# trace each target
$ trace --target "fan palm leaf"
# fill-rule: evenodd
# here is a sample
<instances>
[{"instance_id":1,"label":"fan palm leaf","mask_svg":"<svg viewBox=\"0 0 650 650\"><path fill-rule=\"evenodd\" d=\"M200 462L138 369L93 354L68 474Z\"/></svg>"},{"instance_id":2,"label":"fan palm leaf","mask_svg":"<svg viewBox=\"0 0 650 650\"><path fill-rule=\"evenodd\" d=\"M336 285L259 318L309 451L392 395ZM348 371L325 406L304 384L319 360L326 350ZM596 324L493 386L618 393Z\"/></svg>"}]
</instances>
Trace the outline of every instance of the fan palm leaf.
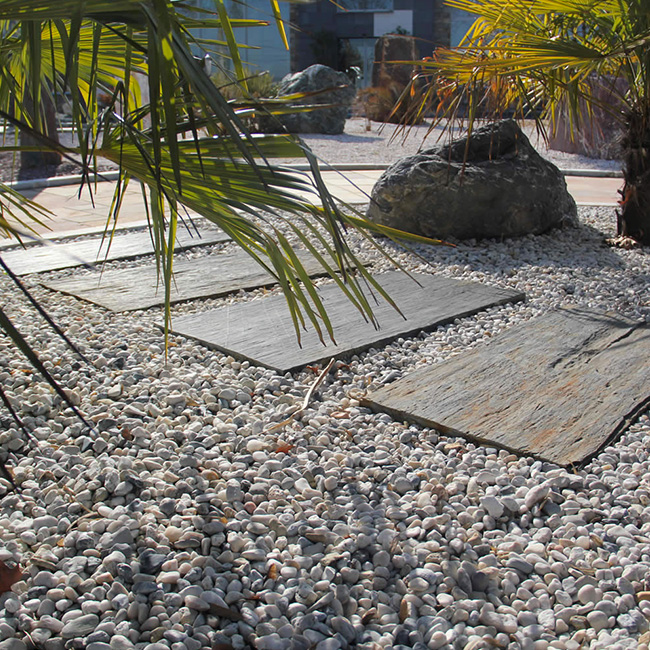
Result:
<instances>
[{"instance_id":1,"label":"fan palm leaf","mask_svg":"<svg viewBox=\"0 0 650 650\"><path fill-rule=\"evenodd\" d=\"M595 107L609 112L625 126L626 138L624 203L619 218L619 234L628 235L645 242L650 242L650 154L647 147L650 137L650 13L644 0L448 0L448 6L474 14L476 19L458 47L438 49L432 57L420 63L429 84L427 99L436 98L439 123L464 115L470 132L477 117L495 117L512 110L519 118L534 116L541 132L546 135L546 124L554 128L557 115L564 114L573 132L585 128L592 119ZM598 90L604 87L607 91L607 101Z\"/></svg>"},{"instance_id":2,"label":"fan palm leaf","mask_svg":"<svg viewBox=\"0 0 650 650\"><path fill-rule=\"evenodd\" d=\"M315 157L292 135L251 135L246 126L254 111L282 112L292 108L287 103L304 96L267 102L249 97L235 33L238 28L266 24L262 21L231 19L222 0L215 0L215 12L201 11L175 0L0 0L0 115L17 130L33 135L43 148L55 148L64 155L80 157L84 181L92 193L90 178L99 156L118 164L120 171L106 233L111 237L127 185L134 180L141 182L161 279L166 295L166 336L170 321L169 297L173 279L173 247L178 219L186 207L196 211L221 228L276 278L285 294L297 334L309 322L323 339L333 336L333 328L319 295L286 236L291 232L316 256L363 316L374 322L371 304L364 293L370 288L394 304L351 250L344 235L351 228L370 238L371 232L383 232L394 239L397 232L342 213L322 182ZM244 97L240 102L228 102L210 79L201 59L194 54L199 43L191 34L196 27L221 28L226 46ZM41 98L68 95L78 146L65 148L55 144L45 133ZM1 204L0 229L17 236L29 229L29 219L42 216L36 207L5 185L0 185ZM0 311L0 327L40 370L37 358L4 311ZM311 177L271 163L271 159L304 156L311 166ZM270 0L270 7L286 43L277 0ZM6 142L0 151L20 150L19 144ZM108 105L100 103L99 94L109 98Z\"/></svg>"}]
</instances>

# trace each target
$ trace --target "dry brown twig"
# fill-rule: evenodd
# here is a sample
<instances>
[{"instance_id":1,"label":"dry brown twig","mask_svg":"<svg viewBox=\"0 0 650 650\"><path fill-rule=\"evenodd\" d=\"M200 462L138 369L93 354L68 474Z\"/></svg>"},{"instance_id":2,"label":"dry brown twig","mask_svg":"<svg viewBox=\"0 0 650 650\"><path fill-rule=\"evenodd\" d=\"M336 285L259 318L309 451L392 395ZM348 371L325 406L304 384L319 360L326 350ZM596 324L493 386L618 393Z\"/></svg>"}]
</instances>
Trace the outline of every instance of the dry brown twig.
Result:
<instances>
[{"instance_id":1,"label":"dry brown twig","mask_svg":"<svg viewBox=\"0 0 650 650\"><path fill-rule=\"evenodd\" d=\"M288 418L265 429L263 433L273 433L283 428L292 422L295 418L306 410L317 388L324 380L331 370L335 362L335 358L332 358L327 365L318 376L315 381L310 387L303 401L302 406L290 414Z\"/></svg>"}]
</instances>

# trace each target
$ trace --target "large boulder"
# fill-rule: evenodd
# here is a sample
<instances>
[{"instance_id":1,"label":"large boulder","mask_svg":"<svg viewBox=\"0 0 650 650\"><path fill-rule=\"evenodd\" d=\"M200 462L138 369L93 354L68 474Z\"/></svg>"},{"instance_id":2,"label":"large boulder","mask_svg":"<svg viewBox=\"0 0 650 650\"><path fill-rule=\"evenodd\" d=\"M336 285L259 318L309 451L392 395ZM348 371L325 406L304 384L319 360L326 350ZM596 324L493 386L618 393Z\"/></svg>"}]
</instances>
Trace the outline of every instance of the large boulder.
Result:
<instances>
[{"instance_id":1,"label":"large boulder","mask_svg":"<svg viewBox=\"0 0 650 650\"><path fill-rule=\"evenodd\" d=\"M359 91L359 99L364 108L366 118L373 121L400 123L406 118L409 123L420 123L419 111L413 109L420 106L422 98L417 82L413 87L413 92L402 96L404 91L411 82L416 66L407 62L419 60L419 56L415 42L412 37L394 34L388 34L378 38L375 47L375 59L372 70L372 86Z\"/></svg>"},{"instance_id":2,"label":"large boulder","mask_svg":"<svg viewBox=\"0 0 650 650\"><path fill-rule=\"evenodd\" d=\"M356 93L354 85L346 74L320 64L315 64L300 72L288 75L281 82L278 95L283 96L306 92L319 92L294 103L299 104L331 104L331 107L314 109L308 112L296 113L261 119L261 130L268 133L279 132L302 133L318 133L334 135L343 133L346 119Z\"/></svg>"},{"instance_id":3,"label":"large boulder","mask_svg":"<svg viewBox=\"0 0 650 650\"><path fill-rule=\"evenodd\" d=\"M393 34L387 34L378 38L375 44L375 57L372 70L372 87L384 87L394 82L403 89L408 85L417 66L407 62L420 60L415 40L408 36Z\"/></svg>"},{"instance_id":4,"label":"large boulder","mask_svg":"<svg viewBox=\"0 0 650 650\"><path fill-rule=\"evenodd\" d=\"M576 204L568 192L563 175L557 167L540 156L513 120L505 120L476 129L469 138L462 138L403 159L386 170L375 185L367 215L370 220L409 232L435 238L499 238L541 233L576 215Z\"/></svg>"}]
</instances>

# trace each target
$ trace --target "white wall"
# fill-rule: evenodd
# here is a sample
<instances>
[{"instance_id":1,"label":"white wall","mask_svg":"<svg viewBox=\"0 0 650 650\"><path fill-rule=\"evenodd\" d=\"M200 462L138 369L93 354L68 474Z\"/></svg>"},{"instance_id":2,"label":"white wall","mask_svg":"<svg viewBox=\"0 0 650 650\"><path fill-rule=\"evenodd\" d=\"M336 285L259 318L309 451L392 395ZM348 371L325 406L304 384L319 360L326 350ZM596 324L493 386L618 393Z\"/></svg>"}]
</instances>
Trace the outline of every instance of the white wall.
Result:
<instances>
[{"instance_id":1,"label":"white wall","mask_svg":"<svg viewBox=\"0 0 650 650\"><path fill-rule=\"evenodd\" d=\"M378 37L388 33L395 32L399 26L411 33L413 32L413 12L410 10L396 10L391 12L378 12L374 14L374 36Z\"/></svg>"}]
</instances>

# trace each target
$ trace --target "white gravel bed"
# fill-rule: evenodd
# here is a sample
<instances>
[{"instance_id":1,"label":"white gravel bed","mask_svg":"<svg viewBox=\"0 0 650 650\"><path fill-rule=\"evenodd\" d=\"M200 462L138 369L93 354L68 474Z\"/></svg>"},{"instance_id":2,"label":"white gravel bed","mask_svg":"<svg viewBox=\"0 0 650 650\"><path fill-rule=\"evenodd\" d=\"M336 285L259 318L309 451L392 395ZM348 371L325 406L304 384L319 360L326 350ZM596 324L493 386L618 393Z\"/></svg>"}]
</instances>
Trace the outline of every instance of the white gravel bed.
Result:
<instances>
[{"instance_id":1,"label":"white gravel bed","mask_svg":"<svg viewBox=\"0 0 650 650\"><path fill-rule=\"evenodd\" d=\"M367 123L364 118L351 118L346 121L344 133L339 135L301 134L303 140L322 161L332 164L343 162L355 163L391 164L402 158L416 153L421 149L434 147L439 141L444 142L446 136L439 140L441 131L438 127L425 139L430 128L427 124L410 127L406 130L395 125L370 122L370 131L366 131ZM605 160L557 151L547 147L533 125L527 123L523 129L539 153L562 169L589 169L609 171L621 171L622 162L618 160ZM292 162L305 162L294 158Z\"/></svg>"},{"instance_id":2,"label":"white gravel bed","mask_svg":"<svg viewBox=\"0 0 650 650\"><path fill-rule=\"evenodd\" d=\"M171 336L167 362L159 323L162 309L119 315L41 288L34 276L25 281L92 363L82 363L56 338L2 276L4 304L52 372L97 430L88 431L4 339L0 339L0 382L38 443L27 441L5 411L0 411L0 443L21 492L15 494L0 480L0 560L21 562L25 576L0 597L0 649L174 650L403 648L564 650L645 648L650 614L650 420L647 414L585 467L573 471L401 423L358 406L361 392L394 380L422 364L444 360L554 306L576 304L616 309L629 316L650 320L650 262L646 249L621 250L606 245L616 220L609 209L580 208L580 225L520 239L461 243L455 248L417 246L418 254L396 252L405 268L525 290L528 302L493 309L337 362L303 414L284 426L272 428L300 406L319 369L283 375L227 357L181 337ZM275 289L174 306L175 315L263 297ZM390 266L357 242L359 252L383 270ZM50 275L56 277L86 273L75 269Z\"/></svg>"}]
</instances>

